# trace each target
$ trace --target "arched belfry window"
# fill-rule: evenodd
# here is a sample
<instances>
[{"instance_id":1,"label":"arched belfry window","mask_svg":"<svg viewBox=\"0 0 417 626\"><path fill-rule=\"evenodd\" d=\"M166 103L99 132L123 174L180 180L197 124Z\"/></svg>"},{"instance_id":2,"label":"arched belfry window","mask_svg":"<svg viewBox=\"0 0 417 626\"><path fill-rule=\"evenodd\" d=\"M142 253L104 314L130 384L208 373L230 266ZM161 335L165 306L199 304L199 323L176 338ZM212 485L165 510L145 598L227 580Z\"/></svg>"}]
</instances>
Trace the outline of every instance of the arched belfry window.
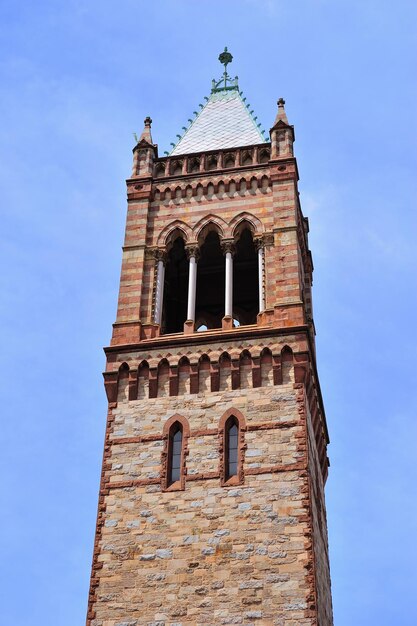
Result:
<instances>
[{"instance_id":1,"label":"arched belfry window","mask_svg":"<svg viewBox=\"0 0 417 626\"><path fill-rule=\"evenodd\" d=\"M177 233L173 237L168 247L167 261L165 271L164 295L163 300L164 306L162 320L163 333L173 333L182 332L187 315L188 281L188 270L189 270L184 241L181 235Z\"/></svg>"},{"instance_id":2,"label":"arched belfry window","mask_svg":"<svg viewBox=\"0 0 417 626\"><path fill-rule=\"evenodd\" d=\"M257 320L257 315L259 311L258 257L253 238L252 231L249 226L244 223L237 233L236 251L233 264L233 317L238 320L240 325L255 324Z\"/></svg>"},{"instance_id":3,"label":"arched belfry window","mask_svg":"<svg viewBox=\"0 0 417 626\"><path fill-rule=\"evenodd\" d=\"M225 263L223 253L221 249L219 235L215 230L210 230L204 240L200 248L200 258L198 262L197 277L196 312L196 320L203 320L204 324L208 329L217 328L221 328L224 314L225 298L225 271L224 267Z\"/></svg>"},{"instance_id":4,"label":"arched belfry window","mask_svg":"<svg viewBox=\"0 0 417 626\"><path fill-rule=\"evenodd\" d=\"M165 490L180 490L185 488L185 461L187 453L187 443L189 435L189 426L187 420L179 415L175 415L166 422L164 429L164 439L165 443L162 455L162 471L161 476L162 488Z\"/></svg>"},{"instance_id":5,"label":"arched belfry window","mask_svg":"<svg viewBox=\"0 0 417 626\"><path fill-rule=\"evenodd\" d=\"M225 486L231 485L242 484L244 479L243 462L244 452L246 447L244 443L244 432L246 429L244 417L237 409L229 409L223 416L220 421L219 435L220 437L220 472L221 484Z\"/></svg>"}]
</instances>

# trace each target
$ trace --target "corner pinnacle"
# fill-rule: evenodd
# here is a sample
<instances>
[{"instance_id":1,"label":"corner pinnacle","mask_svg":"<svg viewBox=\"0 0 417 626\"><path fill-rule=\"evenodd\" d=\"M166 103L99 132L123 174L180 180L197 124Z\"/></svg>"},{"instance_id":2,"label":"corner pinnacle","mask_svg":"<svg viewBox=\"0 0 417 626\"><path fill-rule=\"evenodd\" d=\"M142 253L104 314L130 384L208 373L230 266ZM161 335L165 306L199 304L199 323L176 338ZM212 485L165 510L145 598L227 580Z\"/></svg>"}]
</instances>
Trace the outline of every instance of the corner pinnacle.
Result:
<instances>
[{"instance_id":1,"label":"corner pinnacle","mask_svg":"<svg viewBox=\"0 0 417 626\"><path fill-rule=\"evenodd\" d=\"M285 101L282 97L277 100L278 110L274 125L276 125L279 121L283 121L286 124L288 124L288 121L284 106L285 106Z\"/></svg>"},{"instance_id":2,"label":"corner pinnacle","mask_svg":"<svg viewBox=\"0 0 417 626\"><path fill-rule=\"evenodd\" d=\"M152 120L149 116L147 116L144 121L144 128L141 135L139 139L139 142L143 140L150 144L153 144L151 132L151 128Z\"/></svg>"}]
</instances>

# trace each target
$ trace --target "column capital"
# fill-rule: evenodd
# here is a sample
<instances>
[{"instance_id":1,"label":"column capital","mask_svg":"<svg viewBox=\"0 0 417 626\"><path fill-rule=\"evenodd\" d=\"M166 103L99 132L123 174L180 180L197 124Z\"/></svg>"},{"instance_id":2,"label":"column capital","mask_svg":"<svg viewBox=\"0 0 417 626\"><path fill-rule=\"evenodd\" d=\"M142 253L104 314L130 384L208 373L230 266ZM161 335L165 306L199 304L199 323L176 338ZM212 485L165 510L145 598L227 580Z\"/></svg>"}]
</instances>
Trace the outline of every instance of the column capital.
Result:
<instances>
[{"instance_id":1,"label":"column capital","mask_svg":"<svg viewBox=\"0 0 417 626\"><path fill-rule=\"evenodd\" d=\"M274 238L273 233L264 233L264 234L257 236L255 236L253 240L255 246L256 250L263 249L267 246L270 246L274 244Z\"/></svg>"},{"instance_id":2,"label":"column capital","mask_svg":"<svg viewBox=\"0 0 417 626\"><path fill-rule=\"evenodd\" d=\"M232 257L233 257L236 251L236 247L233 240L231 239L223 239L220 244L224 255L228 254L226 253L231 253Z\"/></svg>"},{"instance_id":3,"label":"column capital","mask_svg":"<svg viewBox=\"0 0 417 626\"><path fill-rule=\"evenodd\" d=\"M185 247L185 251L188 259L189 259L193 256L197 262L200 256L200 250L198 245L196 244L187 244Z\"/></svg>"},{"instance_id":4,"label":"column capital","mask_svg":"<svg viewBox=\"0 0 417 626\"><path fill-rule=\"evenodd\" d=\"M152 248L150 249L148 248L145 253L145 254L147 258L151 258L158 262L158 261L162 261L165 266L167 259L167 253L165 249L159 248Z\"/></svg>"}]
</instances>

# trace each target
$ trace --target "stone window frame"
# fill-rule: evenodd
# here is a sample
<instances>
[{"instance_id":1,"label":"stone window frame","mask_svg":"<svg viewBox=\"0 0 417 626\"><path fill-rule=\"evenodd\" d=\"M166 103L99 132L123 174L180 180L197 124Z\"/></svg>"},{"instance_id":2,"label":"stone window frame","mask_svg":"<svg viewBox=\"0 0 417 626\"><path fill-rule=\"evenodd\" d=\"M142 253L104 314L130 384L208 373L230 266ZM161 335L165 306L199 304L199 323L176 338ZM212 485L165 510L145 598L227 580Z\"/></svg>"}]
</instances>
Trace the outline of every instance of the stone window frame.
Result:
<instances>
[{"instance_id":1,"label":"stone window frame","mask_svg":"<svg viewBox=\"0 0 417 626\"><path fill-rule=\"evenodd\" d=\"M240 485L244 484L244 469L245 453L247 446L245 442L246 421L242 413L237 409L232 407L225 412L220 419L218 432L219 442L219 466L220 484L225 487L230 486ZM227 452L227 444L226 440L228 428L227 427L230 418L234 418L238 426L238 452L237 459L238 465L237 470L237 474L227 478L227 467L228 463Z\"/></svg>"},{"instance_id":2,"label":"stone window frame","mask_svg":"<svg viewBox=\"0 0 417 626\"><path fill-rule=\"evenodd\" d=\"M179 491L185 489L186 475L186 458L188 455L188 441L190 434L190 429L189 424L186 418L179 414L175 414L165 422L163 430L163 449L161 457L161 486L163 491ZM180 479L171 484L169 483L170 471L170 460L172 453L172 436L176 423L180 425L182 432L182 442L180 468Z\"/></svg>"}]
</instances>

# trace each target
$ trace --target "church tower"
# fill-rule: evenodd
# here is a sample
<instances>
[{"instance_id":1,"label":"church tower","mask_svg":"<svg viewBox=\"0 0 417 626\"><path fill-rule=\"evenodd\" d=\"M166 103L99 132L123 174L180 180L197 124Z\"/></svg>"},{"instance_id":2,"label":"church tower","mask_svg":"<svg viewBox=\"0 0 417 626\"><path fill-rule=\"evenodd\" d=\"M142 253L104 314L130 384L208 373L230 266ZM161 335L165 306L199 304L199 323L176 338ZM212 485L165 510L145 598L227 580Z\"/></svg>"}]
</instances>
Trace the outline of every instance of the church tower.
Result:
<instances>
[{"instance_id":1,"label":"church tower","mask_svg":"<svg viewBox=\"0 0 417 626\"><path fill-rule=\"evenodd\" d=\"M297 186L298 170L293 151L294 129L288 121L282 97L268 139L264 135L235 78L226 71L232 57L226 48L219 58L225 69L220 80L212 82L211 92L198 107L169 154L161 157L152 138L150 117L133 151L133 172L127 183L128 207L117 315L110 346L106 348L105 390L109 401L87 620L87 626L215 626L230 624L284 626L332 626L332 613L324 487L328 470L326 421L317 373L311 291L313 265L308 243L308 220L302 214Z\"/></svg>"}]
</instances>

